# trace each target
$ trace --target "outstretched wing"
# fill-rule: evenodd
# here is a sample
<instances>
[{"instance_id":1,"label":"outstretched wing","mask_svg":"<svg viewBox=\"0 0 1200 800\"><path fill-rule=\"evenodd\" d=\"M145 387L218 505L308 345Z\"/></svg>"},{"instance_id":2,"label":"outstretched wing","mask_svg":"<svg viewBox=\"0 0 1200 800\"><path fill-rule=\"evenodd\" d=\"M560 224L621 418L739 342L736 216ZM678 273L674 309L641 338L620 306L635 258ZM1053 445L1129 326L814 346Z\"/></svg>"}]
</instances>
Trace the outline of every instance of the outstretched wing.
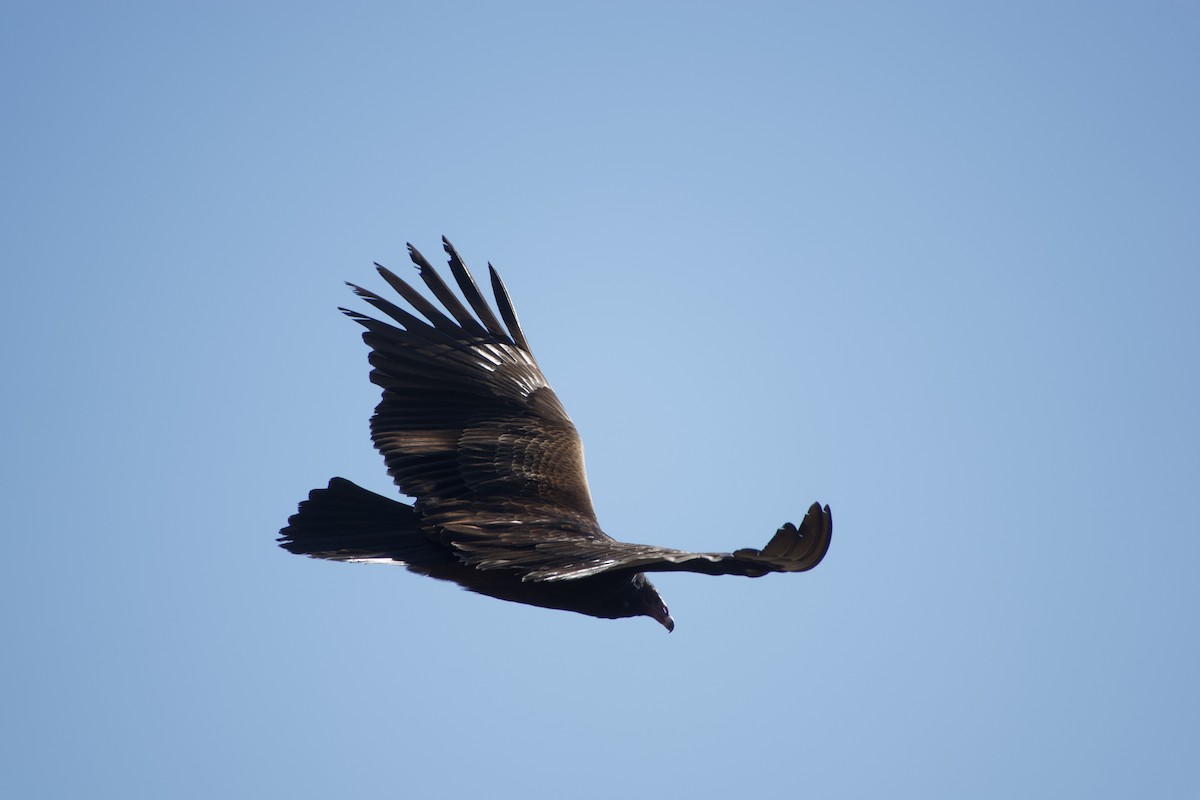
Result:
<instances>
[{"instance_id":1,"label":"outstretched wing","mask_svg":"<svg viewBox=\"0 0 1200 800\"><path fill-rule=\"evenodd\" d=\"M524 580L543 581L573 580L605 572L652 572L685 571L716 575L738 575L756 577L772 572L798 572L812 569L823 559L831 543L832 519L829 507L813 503L798 528L789 522L780 528L764 549L740 549L730 553L694 553L666 548L613 541L581 541L577 538L558 535L551 529L519 528L494 536L481 536L454 542L466 563L481 569L509 568L524 572Z\"/></svg>"},{"instance_id":2,"label":"outstretched wing","mask_svg":"<svg viewBox=\"0 0 1200 800\"><path fill-rule=\"evenodd\" d=\"M356 293L399 325L386 323L347 309L341 310L367 329L362 338L370 346L371 380L384 390L371 422L371 436L397 486L417 501L416 508L427 522L441 529L447 545L456 542L460 528L470 533L501 531L536 518L585 538L607 539L596 522L585 475L582 445L574 426L537 365L507 293L496 271L489 266L499 319L485 300L468 269L450 243L443 238L451 270L469 310L411 243L410 256L440 308L386 268L376 265L383 278L418 313L412 313L374 293L351 284Z\"/></svg>"}]
</instances>

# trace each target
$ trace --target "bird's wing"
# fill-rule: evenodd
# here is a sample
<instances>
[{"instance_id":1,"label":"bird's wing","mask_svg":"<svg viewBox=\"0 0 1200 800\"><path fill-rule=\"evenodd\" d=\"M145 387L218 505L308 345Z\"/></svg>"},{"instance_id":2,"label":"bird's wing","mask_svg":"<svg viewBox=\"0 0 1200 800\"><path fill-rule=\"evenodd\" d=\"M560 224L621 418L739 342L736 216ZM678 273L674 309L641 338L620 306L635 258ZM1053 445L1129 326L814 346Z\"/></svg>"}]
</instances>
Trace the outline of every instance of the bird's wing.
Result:
<instances>
[{"instance_id":1,"label":"bird's wing","mask_svg":"<svg viewBox=\"0 0 1200 800\"><path fill-rule=\"evenodd\" d=\"M480 515L491 516L489 531L503 528L496 519L545 518L564 531L578 531L583 537L607 540L597 525L585 474L582 444L573 424L536 363L507 292L495 270L489 266L499 319L489 306L464 263L447 239L442 241L466 307L421 254L409 244L410 256L440 308L383 266L376 265L385 281L418 313L411 312L370 291L351 285L356 293L393 320L398 326L342 308L345 313L367 329L362 338L370 346L371 380L384 390L371 422L371 436L398 488L417 500L417 511L452 544L461 525L471 534Z\"/></svg>"},{"instance_id":2,"label":"bird's wing","mask_svg":"<svg viewBox=\"0 0 1200 800\"><path fill-rule=\"evenodd\" d=\"M739 575L757 577L770 572L798 572L812 569L823 559L831 543L832 521L829 507L813 503L798 528L790 523L784 524L763 549L740 549L730 553L696 553L609 540L586 541L574 536L559 536L552 528L532 519L526 526L501 524L506 521L496 520L495 533L487 533L487 519L482 519L478 537L466 537L454 543L465 563L481 569L514 569L524 573L523 580L554 581L578 579L606 572L651 572L684 571L716 575Z\"/></svg>"}]
</instances>

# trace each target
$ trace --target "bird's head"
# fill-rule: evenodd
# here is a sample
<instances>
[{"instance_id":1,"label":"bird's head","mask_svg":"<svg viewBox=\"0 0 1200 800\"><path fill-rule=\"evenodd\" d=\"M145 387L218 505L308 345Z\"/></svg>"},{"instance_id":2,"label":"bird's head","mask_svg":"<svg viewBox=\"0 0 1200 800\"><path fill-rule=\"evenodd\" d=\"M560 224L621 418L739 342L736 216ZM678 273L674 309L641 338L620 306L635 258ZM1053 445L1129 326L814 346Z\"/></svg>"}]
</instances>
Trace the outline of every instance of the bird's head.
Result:
<instances>
[{"instance_id":1,"label":"bird's head","mask_svg":"<svg viewBox=\"0 0 1200 800\"><path fill-rule=\"evenodd\" d=\"M642 575L638 575L642 580L638 595L642 614L650 617L656 620L666 628L669 632L673 631L675 624L666 605L651 582Z\"/></svg>"}]
</instances>

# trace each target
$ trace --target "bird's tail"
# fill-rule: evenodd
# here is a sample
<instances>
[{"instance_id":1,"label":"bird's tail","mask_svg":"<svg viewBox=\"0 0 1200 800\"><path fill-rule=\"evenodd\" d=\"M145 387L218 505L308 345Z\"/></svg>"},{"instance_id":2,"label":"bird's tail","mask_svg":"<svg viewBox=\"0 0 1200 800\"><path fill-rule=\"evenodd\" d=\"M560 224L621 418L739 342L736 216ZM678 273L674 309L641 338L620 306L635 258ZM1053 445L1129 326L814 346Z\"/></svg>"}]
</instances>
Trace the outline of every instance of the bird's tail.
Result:
<instances>
[{"instance_id":1,"label":"bird's tail","mask_svg":"<svg viewBox=\"0 0 1200 800\"><path fill-rule=\"evenodd\" d=\"M413 507L366 490L343 478L332 478L327 488L313 490L280 532L279 545L292 553L339 561L366 561L400 563L420 569L437 566L455 560L446 549L426 537Z\"/></svg>"}]
</instances>

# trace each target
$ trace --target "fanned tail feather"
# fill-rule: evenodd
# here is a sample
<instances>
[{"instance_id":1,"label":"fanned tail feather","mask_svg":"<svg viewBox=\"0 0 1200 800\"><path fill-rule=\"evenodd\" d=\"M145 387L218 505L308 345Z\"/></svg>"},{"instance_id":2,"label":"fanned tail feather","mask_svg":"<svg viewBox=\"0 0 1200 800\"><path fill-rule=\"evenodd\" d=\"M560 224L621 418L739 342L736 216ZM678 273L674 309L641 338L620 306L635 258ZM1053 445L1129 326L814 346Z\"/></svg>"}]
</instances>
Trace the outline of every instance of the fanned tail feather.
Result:
<instances>
[{"instance_id":1,"label":"fanned tail feather","mask_svg":"<svg viewBox=\"0 0 1200 800\"><path fill-rule=\"evenodd\" d=\"M455 561L445 548L430 541L421 530L417 515L412 507L368 491L345 479L334 477L326 489L314 489L281 531L278 541L280 546L292 553L336 561L374 561L399 563L418 568L427 568Z\"/></svg>"}]
</instances>

